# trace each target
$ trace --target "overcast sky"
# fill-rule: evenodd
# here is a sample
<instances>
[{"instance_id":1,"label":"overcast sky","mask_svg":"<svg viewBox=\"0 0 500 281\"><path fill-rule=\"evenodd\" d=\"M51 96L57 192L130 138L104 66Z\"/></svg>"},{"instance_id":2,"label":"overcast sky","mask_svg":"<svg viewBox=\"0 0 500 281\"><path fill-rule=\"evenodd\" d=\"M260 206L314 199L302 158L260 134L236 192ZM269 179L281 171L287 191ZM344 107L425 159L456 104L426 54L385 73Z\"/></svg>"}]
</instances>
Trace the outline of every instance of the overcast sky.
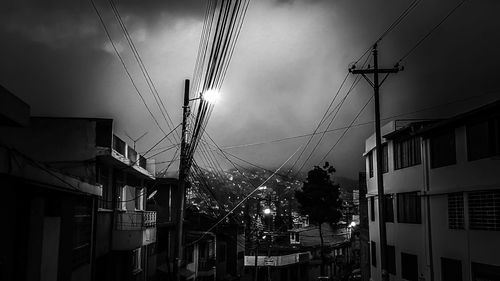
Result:
<instances>
[{"instance_id":1,"label":"overcast sky","mask_svg":"<svg viewBox=\"0 0 500 281\"><path fill-rule=\"evenodd\" d=\"M412 0L252 0L222 90L222 98L215 107L207 129L221 147L266 141L306 134L312 132L347 73L348 66L366 50L409 4ZM125 132L136 138L148 131L148 135L138 143L138 151L145 150L162 137L133 88L113 50L88 0L72 1L53 0L49 1L17 1L1 9L0 84L31 105L33 115L46 116L110 117L116 120L115 132L126 140ZM382 118L413 111L469 97L479 97L401 118L440 118L450 116L500 98L498 57L500 48L500 3L496 0L466 2L404 61L405 71L389 77L381 90ZM204 0L166 1L121 1L116 2L129 31L175 123L180 123L183 80L192 77L203 22ZM379 45L381 67L391 67L460 1L456 0L429 1L423 0ZM370 125L352 128L328 157L341 176L356 178L358 171L364 170L362 155L365 139L374 131ZM301 138L282 142L227 150L235 155L268 168L276 168L284 161L308 138ZM106 0L95 0L112 36L150 106L156 107ZM347 126L373 91L363 79L349 96L331 128ZM317 163L341 135L341 131L327 134L319 148L305 167L305 171ZM373 120L372 102L358 119L357 124ZM165 154L156 161L169 160L170 154ZM351 75L346 82L349 86L355 77ZM161 113L153 111L159 119Z\"/></svg>"}]
</instances>

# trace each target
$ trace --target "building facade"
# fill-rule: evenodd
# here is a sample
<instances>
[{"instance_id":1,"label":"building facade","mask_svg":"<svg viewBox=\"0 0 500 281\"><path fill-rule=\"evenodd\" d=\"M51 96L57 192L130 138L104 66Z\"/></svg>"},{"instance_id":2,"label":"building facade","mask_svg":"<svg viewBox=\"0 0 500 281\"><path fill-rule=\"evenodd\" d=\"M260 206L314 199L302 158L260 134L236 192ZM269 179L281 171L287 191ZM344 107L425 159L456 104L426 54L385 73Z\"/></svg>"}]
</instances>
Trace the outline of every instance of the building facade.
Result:
<instances>
[{"instance_id":1,"label":"building facade","mask_svg":"<svg viewBox=\"0 0 500 281\"><path fill-rule=\"evenodd\" d=\"M496 102L446 120L393 121L382 128L383 141L382 145L385 211L385 220L387 232L387 268L391 280L500 280L500 260L498 256L500 249L500 167L500 102ZM365 149L369 211L369 222L371 257L371 279L381 281L378 201L382 199L377 197L375 140L373 136L367 139Z\"/></svg>"},{"instance_id":2,"label":"building facade","mask_svg":"<svg viewBox=\"0 0 500 281\"><path fill-rule=\"evenodd\" d=\"M155 258L156 226L156 213L146 210L147 187L154 179L154 164L139 154L113 133L113 120L96 118L77 118L27 117L23 119L15 115L13 120L26 121L24 126L0 126L0 133L6 161L5 180L12 186L10 196L18 200L27 200L15 206L27 206L12 218L12 222L23 235L14 231L14 237L23 237L32 242L20 241L28 247L18 259L17 270L24 265L30 275L26 280L152 280L156 269L149 266L150 260ZM35 264L30 260L36 256ZM7 116L10 111L3 111Z\"/></svg>"},{"instance_id":3,"label":"building facade","mask_svg":"<svg viewBox=\"0 0 500 281\"><path fill-rule=\"evenodd\" d=\"M88 181L70 174L65 173L49 165L41 155L47 144L37 139L37 130L31 121L29 106L20 100L5 89L0 86L0 181L3 202L0 206L3 215L4 226L1 231L0 272L0 280L92 280L95 270L95 251L97 203L102 193L102 187L94 181Z\"/></svg>"}]
</instances>

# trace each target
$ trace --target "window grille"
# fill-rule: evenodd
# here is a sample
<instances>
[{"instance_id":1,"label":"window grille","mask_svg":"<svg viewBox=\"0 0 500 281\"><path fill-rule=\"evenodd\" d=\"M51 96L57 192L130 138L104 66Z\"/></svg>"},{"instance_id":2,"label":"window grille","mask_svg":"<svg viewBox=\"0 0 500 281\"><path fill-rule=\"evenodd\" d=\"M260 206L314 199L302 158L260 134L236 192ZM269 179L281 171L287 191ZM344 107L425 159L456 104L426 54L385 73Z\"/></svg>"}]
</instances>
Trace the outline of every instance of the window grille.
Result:
<instances>
[{"instance_id":1,"label":"window grille","mask_svg":"<svg viewBox=\"0 0 500 281\"><path fill-rule=\"evenodd\" d=\"M449 228L452 229L464 229L464 210L463 193L451 193L453 194L448 194L448 220Z\"/></svg>"},{"instance_id":2,"label":"window grille","mask_svg":"<svg viewBox=\"0 0 500 281\"><path fill-rule=\"evenodd\" d=\"M469 220L470 225L470 229L479 230L500 230L500 190L493 190L491 191L470 192L468 196Z\"/></svg>"}]
</instances>

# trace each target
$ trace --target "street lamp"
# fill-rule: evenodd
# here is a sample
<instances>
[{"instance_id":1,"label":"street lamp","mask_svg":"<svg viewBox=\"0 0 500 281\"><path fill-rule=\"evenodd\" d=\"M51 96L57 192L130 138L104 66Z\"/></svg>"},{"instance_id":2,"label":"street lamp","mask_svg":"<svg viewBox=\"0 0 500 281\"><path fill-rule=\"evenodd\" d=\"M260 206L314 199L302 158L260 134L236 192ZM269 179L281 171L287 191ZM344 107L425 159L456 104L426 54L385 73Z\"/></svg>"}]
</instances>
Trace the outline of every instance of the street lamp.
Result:
<instances>
[{"instance_id":1,"label":"street lamp","mask_svg":"<svg viewBox=\"0 0 500 281\"><path fill-rule=\"evenodd\" d=\"M214 104L219 100L220 94L221 93L216 90L207 90L207 91L200 93L199 97L189 99L189 101L202 100L203 100L211 104Z\"/></svg>"},{"instance_id":2,"label":"street lamp","mask_svg":"<svg viewBox=\"0 0 500 281\"><path fill-rule=\"evenodd\" d=\"M271 209L269 208L267 208L263 210L263 212L266 216L267 215L271 214Z\"/></svg>"},{"instance_id":3,"label":"street lamp","mask_svg":"<svg viewBox=\"0 0 500 281\"><path fill-rule=\"evenodd\" d=\"M206 101L211 104L215 104L218 100L220 96L220 94L218 91L214 90L206 90L202 95L202 99Z\"/></svg>"}]
</instances>

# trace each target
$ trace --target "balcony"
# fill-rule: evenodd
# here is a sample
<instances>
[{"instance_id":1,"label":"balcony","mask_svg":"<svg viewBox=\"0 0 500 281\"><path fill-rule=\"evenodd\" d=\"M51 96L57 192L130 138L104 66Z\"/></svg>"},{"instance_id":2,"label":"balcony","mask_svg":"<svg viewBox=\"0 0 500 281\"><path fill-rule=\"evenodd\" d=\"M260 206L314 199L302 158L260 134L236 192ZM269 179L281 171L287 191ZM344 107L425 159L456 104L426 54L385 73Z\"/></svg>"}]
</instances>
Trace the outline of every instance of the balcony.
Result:
<instances>
[{"instance_id":1,"label":"balcony","mask_svg":"<svg viewBox=\"0 0 500 281\"><path fill-rule=\"evenodd\" d=\"M107 138L99 135L106 135L106 134L110 128L103 127L97 130L97 136L96 145L98 149L98 154L106 161L110 164L119 166L120 168L124 168L140 176L150 178L154 178L155 169L153 160L149 161L143 156L139 154L130 146L124 141L114 134L110 137Z\"/></svg>"},{"instance_id":2,"label":"balcony","mask_svg":"<svg viewBox=\"0 0 500 281\"><path fill-rule=\"evenodd\" d=\"M310 258L310 255L308 252L298 253L286 255L278 256L257 256L257 266L276 266L276 267L289 265L309 262ZM255 256L245 256L244 265L247 266L255 266Z\"/></svg>"},{"instance_id":3,"label":"balcony","mask_svg":"<svg viewBox=\"0 0 500 281\"><path fill-rule=\"evenodd\" d=\"M113 244L112 246L113 250L131 250L156 242L156 212L150 211L116 211L114 215Z\"/></svg>"}]
</instances>

